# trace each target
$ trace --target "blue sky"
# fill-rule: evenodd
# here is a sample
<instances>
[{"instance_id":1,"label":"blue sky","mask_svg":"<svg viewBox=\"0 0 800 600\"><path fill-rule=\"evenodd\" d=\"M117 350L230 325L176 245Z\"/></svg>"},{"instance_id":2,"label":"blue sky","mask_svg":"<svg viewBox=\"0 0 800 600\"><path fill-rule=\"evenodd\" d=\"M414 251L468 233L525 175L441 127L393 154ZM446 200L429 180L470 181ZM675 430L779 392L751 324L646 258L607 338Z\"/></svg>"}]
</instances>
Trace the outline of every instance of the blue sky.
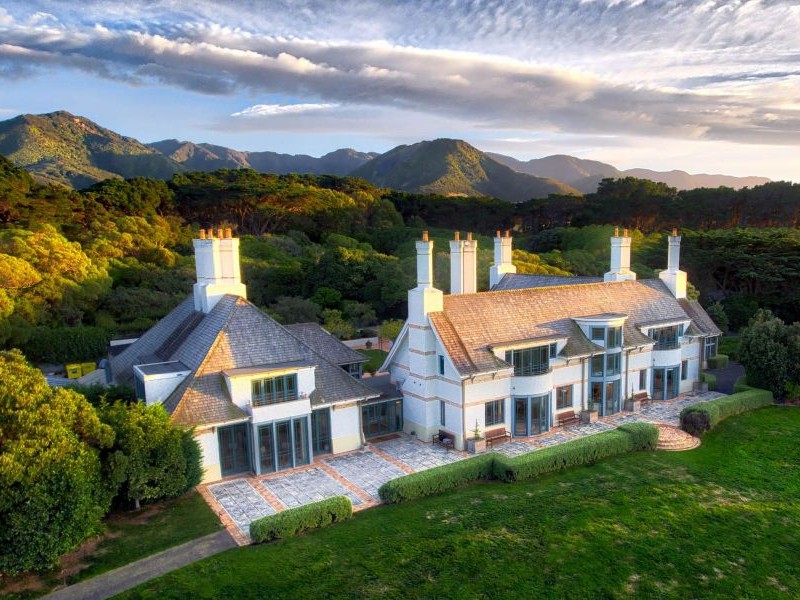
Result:
<instances>
[{"instance_id":1,"label":"blue sky","mask_svg":"<svg viewBox=\"0 0 800 600\"><path fill-rule=\"evenodd\" d=\"M440 137L459 137L481 148L525 159L560 153L609 162L621 168L640 167L761 176L800 182L800 4L795 1L566 0L560 1L315 1L233 2L215 1L80 2L27 0L0 3L0 118L65 109L144 141L174 138L221 144L243 150L269 150L317 155L342 147L384 152L395 145Z\"/></svg>"}]
</instances>

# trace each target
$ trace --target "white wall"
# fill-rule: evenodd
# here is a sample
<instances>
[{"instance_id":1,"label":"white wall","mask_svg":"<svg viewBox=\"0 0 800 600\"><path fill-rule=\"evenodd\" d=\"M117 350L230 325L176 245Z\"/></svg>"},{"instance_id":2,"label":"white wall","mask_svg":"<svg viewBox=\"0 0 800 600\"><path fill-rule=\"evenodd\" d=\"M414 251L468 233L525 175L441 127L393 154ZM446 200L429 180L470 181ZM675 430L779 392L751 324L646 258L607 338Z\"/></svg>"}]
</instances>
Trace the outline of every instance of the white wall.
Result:
<instances>
[{"instance_id":1,"label":"white wall","mask_svg":"<svg viewBox=\"0 0 800 600\"><path fill-rule=\"evenodd\" d=\"M351 404L341 405L331 407L331 425L332 449L334 453L339 453L358 449L362 447L362 441L360 423L360 408L356 402Z\"/></svg>"},{"instance_id":2,"label":"white wall","mask_svg":"<svg viewBox=\"0 0 800 600\"><path fill-rule=\"evenodd\" d=\"M278 405L271 405L267 407L252 407L252 381L267 378L291 374L297 374L297 391L299 397L305 396L306 402L315 388L315 366L275 371L268 371L253 374L224 376L227 388L233 402L248 413L255 414L265 408L270 408ZM272 420L259 417L258 421ZM294 404L294 402L289 402L288 404Z\"/></svg>"},{"instance_id":3,"label":"white wall","mask_svg":"<svg viewBox=\"0 0 800 600\"><path fill-rule=\"evenodd\" d=\"M203 477L201 483L206 483L215 481L221 479L221 469L219 459L219 453L218 438L216 430L209 429L197 430L194 436L200 446L202 455Z\"/></svg>"}]
</instances>

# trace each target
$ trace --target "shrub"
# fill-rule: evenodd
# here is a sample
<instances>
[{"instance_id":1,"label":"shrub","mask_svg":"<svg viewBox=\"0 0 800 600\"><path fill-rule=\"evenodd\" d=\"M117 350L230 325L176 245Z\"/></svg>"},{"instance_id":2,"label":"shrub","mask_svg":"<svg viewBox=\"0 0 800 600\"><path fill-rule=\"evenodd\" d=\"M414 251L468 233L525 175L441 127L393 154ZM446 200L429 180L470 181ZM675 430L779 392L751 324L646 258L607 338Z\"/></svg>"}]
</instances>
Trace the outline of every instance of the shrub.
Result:
<instances>
[{"instance_id":1,"label":"shrub","mask_svg":"<svg viewBox=\"0 0 800 600\"><path fill-rule=\"evenodd\" d=\"M250 525L250 535L253 541L257 543L292 537L306 531L327 526L333 523L349 519L352 515L352 505L350 499L346 496L337 496L320 501L291 509L253 521Z\"/></svg>"},{"instance_id":2,"label":"shrub","mask_svg":"<svg viewBox=\"0 0 800 600\"><path fill-rule=\"evenodd\" d=\"M37 327L33 329L29 338L23 345L21 349L28 359L35 362L60 363L76 362L95 359L106 354L110 335L106 330L96 327L81 326L79 327L63 327L59 328Z\"/></svg>"},{"instance_id":3,"label":"shrub","mask_svg":"<svg viewBox=\"0 0 800 600\"><path fill-rule=\"evenodd\" d=\"M727 355L730 360L738 360L739 336L734 336L726 335L719 339L718 352Z\"/></svg>"},{"instance_id":4,"label":"shrub","mask_svg":"<svg viewBox=\"0 0 800 600\"><path fill-rule=\"evenodd\" d=\"M717 379L715 375L710 373L702 373L700 377L700 381L707 383L709 391L714 391L717 387Z\"/></svg>"},{"instance_id":5,"label":"shrub","mask_svg":"<svg viewBox=\"0 0 800 600\"><path fill-rule=\"evenodd\" d=\"M771 391L748 387L741 383L741 377L735 386L736 393L729 396L693 405L682 410L680 416L680 428L693 435L701 434L712 429L722 420L728 417L772 404L773 398Z\"/></svg>"},{"instance_id":6,"label":"shrub","mask_svg":"<svg viewBox=\"0 0 800 600\"><path fill-rule=\"evenodd\" d=\"M654 449L657 442L658 430L654 425L647 423L628 424L612 431L586 437L513 458L498 455L494 462L494 474L496 478L509 482L530 479L542 474L548 473L574 466L592 464L603 458L637 450Z\"/></svg>"},{"instance_id":7,"label":"shrub","mask_svg":"<svg viewBox=\"0 0 800 600\"><path fill-rule=\"evenodd\" d=\"M724 354L717 354L717 355L708 359L708 367L711 369L722 369L727 367L729 363L729 357Z\"/></svg>"},{"instance_id":8,"label":"shrub","mask_svg":"<svg viewBox=\"0 0 800 600\"><path fill-rule=\"evenodd\" d=\"M734 393L738 393L752 389L757 389L750 387L747 383L747 379L746 375L738 377L734 385Z\"/></svg>"},{"instance_id":9,"label":"shrub","mask_svg":"<svg viewBox=\"0 0 800 600\"><path fill-rule=\"evenodd\" d=\"M491 479L494 469L494 462L498 456L494 453L488 453L446 465L415 473L391 480L380 487L378 491L380 498L386 503L398 503L421 497L440 493L480 479Z\"/></svg>"}]
</instances>

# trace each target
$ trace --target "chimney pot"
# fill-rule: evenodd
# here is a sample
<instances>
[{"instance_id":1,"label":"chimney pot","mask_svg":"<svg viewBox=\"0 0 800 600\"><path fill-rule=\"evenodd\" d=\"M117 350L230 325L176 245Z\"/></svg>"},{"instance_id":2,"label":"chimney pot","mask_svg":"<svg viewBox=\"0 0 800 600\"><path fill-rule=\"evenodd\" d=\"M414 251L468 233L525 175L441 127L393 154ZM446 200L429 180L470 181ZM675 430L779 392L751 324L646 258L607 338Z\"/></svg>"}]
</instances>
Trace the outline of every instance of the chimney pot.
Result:
<instances>
[{"instance_id":1,"label":"chimney pot","mask_svg":"<svg viewBox=\"0 0 800 600\"><path fill-rule=\"evenodd\" d=\"M458 241L459 239L460 241L460 233L459 231L455 231L454 236L454 240Z\"/></svg>"},{"instance_id":2,"label":"chimney pot","mask_svg":"<svg viewBox=\"0 0 800 600\"><path fill-rule=\"evenodd\" d=\"M614 233L614 237L619 237L619 228L617 227L615 227Z\"/></svg>"},{"instance_id":3,"label":"chimney pot","mask_svg":"<svg viewBox=\"0 0 800 600\"><path fill-rule=\"evenodd\" d=\"M202 227L199 231L199 239L206 239L206 234L205 229L202 229Z\"/></svg>"},{"instance_id":4,"label":"chimney pot","mask_svg":"<svg viewBox=\"0 0 800 600\"><path fill-rule=\"evenodd\" d=\"M506 238L510 238L511 237L510 232L510 230L505 230L505 236Z\"/></svg>"},{"instance_id":5,"label":"chimney pot","mask_svg":"<svg viewBox=\"0 0 800 600\"><path fill-rule=\"evenodd\" d=\"M467 235L467 239L468 241L472 241L473 240L473 236L472 232L468 232Z\"/></svg>"},{"instance_id":6,"label":"chimney pot","mask_svg":"<svg viewBox=\"0 0 800 600\"><path fill-rule=\"evenodd\" d=\"M629 237L628 229L626 227L623 232L623 237L627 238L628 237Z\"/></svg>"},{"instance_id":7,"label":"chimney pot","mask_svg":"<svg viewBox=\"0 0 800 600\"><path fill-rule=\"evenodd\" d=\"M425 242L429 241L429 237L427 229L422 232L422 241L426 241Z\"/></svg>"},{"instance_id":8,"label":"chimney pot","mask_svg":"<svg viewBox=\"0 0 800 600\"><path fill-rule=\"evenodd\" d=\"M224 233L222 228L220 226L217 231L217 237L221 239L224 237Z\"/></svg>"},{"instance_id":9,"label":"chimney pot","mask_svg":"<svg viewBox=\"0 0 800 600\"><path fill-rule=\"evenodd\" d=\"M497 230L496 235L497 238L500 238L501 236L501 231L499 230Z\"/></svg>"},{"instance_id":10,"label":"chimney pot","mask_svg":"<svg viewBox=\"0 0 800 600\"><path fill-rule=\"evenodd\" d=\"M229 227L228 226L225 230L225 237L229 239L232 238L232 229Z\"/></svg>"},{"instance_id":11,"label":"chimney pot","mask_svg":"<svg viewBox=\"0 0 800 600\"><path fill-rule=\"evenodd\" d=\"M677 237L678 233L677 228L673 228L672 235L673 237Z\"/></svg>"}]
</instances>

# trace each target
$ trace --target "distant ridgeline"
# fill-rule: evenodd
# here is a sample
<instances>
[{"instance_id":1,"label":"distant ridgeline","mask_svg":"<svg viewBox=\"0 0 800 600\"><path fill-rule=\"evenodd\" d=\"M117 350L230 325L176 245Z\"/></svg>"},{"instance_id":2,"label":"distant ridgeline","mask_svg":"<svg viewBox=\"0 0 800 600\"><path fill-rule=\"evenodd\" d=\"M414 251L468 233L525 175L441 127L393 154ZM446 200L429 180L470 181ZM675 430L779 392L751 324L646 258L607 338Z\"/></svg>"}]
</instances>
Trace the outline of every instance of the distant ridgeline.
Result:
<instances>
[{"instance_id":1,"label":"distant ridgeline","mask_svg":"<svg viewBox=\"0 0 800 600\"><path fill-rule=\"evenodd\" d=\"M59 185L37 183L29 173L0 156L0 346L30 348L31 358L60 360L51 337L41 336L41 329L91 327L82 340L99 340L138 333L168 312L189 292L194 278L191 239L199 226L230 225L242 239L242 269L251 300L283 321L318 321L344 337L376 321L405 315L406 293L414 278L414 242L425 227L443 249L455 230L475 232L479 264L491 263L491 236L496 229L514 229L519 249L514 251L514 261L521 273L598 275L608 264L607 240L615 224L633 230L633 268L644 277L663 264L664 232L678 226L684 238L682 261L706 304L720 300L734 328L745 324L758 306L768 307L789 322L800 319L796 298L800 295L800 185L778 182L736 191L726 188L677 191L664 184L631 178L602 180L596 193L579 196L562 194L515 204L488 197L464 197L414 193L380 188L359 178L324 175L271 175L247 169L226 169L210 172L177 172L168 180L146 178L108 179L78 191ZM434 257L437 281L449 280L447 259Z\"/></svg>"}]
</instances>

